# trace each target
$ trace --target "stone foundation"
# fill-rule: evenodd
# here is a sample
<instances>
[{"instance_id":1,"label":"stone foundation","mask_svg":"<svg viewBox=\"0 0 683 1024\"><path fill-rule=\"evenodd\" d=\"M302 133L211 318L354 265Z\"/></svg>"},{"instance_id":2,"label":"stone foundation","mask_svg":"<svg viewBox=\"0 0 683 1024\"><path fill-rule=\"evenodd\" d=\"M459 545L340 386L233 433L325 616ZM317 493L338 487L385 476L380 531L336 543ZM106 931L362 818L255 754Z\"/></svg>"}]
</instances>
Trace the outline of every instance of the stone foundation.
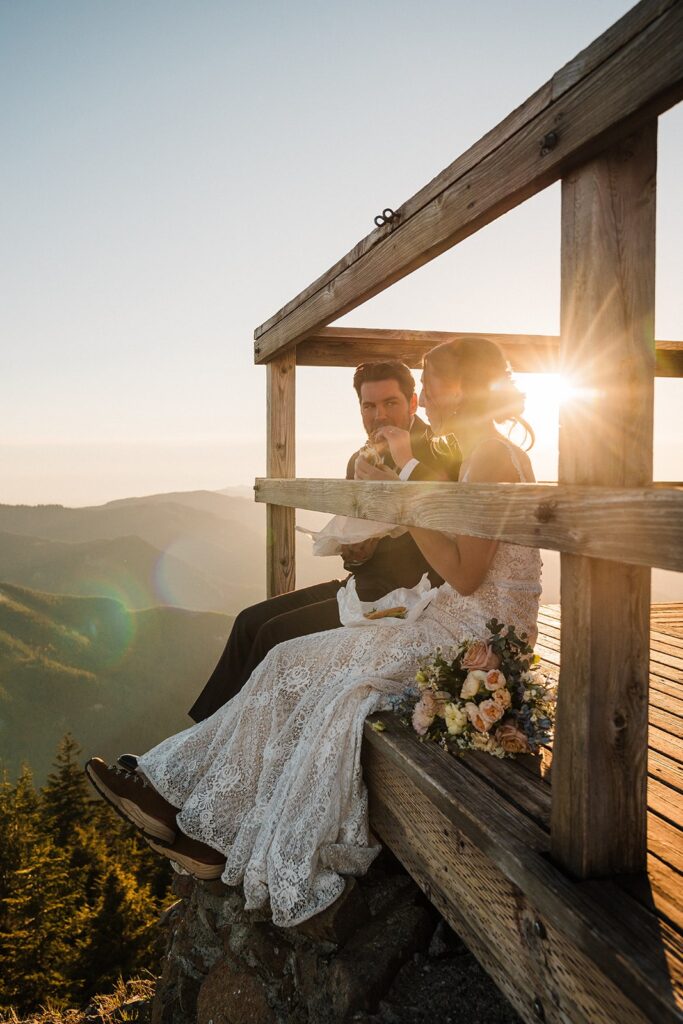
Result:
<instances>
[{"instance_id":1,"label":"stone foundation","mask_svg":"<svg viewBox=\"0 0 683 1024\"><path fill-rule=\"evenodd\" d=\"M391 855L384 852L363 879L349 879L344 893L331 908L299 926L287 929L272 926L267 913L245 912L243 899L238 891L213 882L201 882L179 875L173 884L180 899L163 917L169 932L168 948L153 1007L152 1024L336 1024L374 1011L404 965L427 952L440 917Z\"/></svg>"}]
</instances>

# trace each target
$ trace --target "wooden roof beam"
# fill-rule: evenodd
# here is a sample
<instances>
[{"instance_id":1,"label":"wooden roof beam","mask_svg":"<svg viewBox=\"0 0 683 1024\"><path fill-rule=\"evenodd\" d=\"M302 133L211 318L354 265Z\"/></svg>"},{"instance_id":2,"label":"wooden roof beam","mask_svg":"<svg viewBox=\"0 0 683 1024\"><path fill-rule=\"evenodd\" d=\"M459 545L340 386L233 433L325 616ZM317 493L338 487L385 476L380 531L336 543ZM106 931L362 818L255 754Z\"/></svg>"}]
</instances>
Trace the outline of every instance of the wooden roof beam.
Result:
<instances>
[{"instance_id":1,"label":"wooden roof beam","mask_svg":"<svg viewBox=\"0 0 683 1024\"><path fill-rule=\"evenodd\" d=\"M326 327L319 330L296 346L296 364L300 366L325 366L354 367L363 361L401 358L410 368L419 368L424 354L436 345L460 337L480 337L494 340L501 346L513 369L518 372L557 372L559 368L559 336L464 332ZM656 375L660 377L683 377L683 341L656 340Z\"/></svg>"},{"instance_id":2,"label":"wooden roof beam","mask_svg":"<svg viewBox=\"0 0 683 1024\"><path fill-rule=\"evenodd\" d=\"M255 331L255 361L262 364L330 323L559 179L568 171L632 129L674 105L683 95L683 3L679 0L642 0L509 116L398 209L395 219L367 236L342 259Z\"/></svg>"}]
</instances>

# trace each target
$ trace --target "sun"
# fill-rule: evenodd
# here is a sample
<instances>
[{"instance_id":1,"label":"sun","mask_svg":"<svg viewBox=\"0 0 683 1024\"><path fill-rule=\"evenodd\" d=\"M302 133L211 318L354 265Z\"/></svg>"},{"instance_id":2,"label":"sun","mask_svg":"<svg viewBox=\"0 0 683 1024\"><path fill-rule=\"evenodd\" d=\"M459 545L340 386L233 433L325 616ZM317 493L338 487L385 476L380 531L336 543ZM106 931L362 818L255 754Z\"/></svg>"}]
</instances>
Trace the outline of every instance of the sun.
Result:
<instances>
[{"instance_id":1,"label":"sun","mask_svg":"<svg viewBox=\"0 0 683 1024\"><path fill-rule=\"evenodd\" d=\"M544 438L548 440L557 436L560 410L561 406L571 401L578 401L582 396L582 389L578 387L566 376L558 373L540 373L538 374L516 374L516 382L526 397L524 416L533 427L539 439Z\"/></svg>"}]
</instances>

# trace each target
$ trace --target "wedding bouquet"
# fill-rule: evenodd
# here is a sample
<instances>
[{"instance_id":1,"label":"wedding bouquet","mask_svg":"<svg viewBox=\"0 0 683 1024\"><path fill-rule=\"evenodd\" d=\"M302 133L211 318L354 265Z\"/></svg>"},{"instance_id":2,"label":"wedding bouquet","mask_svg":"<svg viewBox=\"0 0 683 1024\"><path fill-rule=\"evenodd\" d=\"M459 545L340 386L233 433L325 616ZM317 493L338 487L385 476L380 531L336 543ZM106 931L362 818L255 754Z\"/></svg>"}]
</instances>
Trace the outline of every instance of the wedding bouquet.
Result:
<instances>
[{"instance_id":1,"label":"wedding bouquet","mask_svg":"<svg viewBox=\"0 0 683 1024\"><path fill-rule=\"evenodd\" d=\"M416 676L417 686L406 693L395 708L406 725L410 723L421 738L437 742L445 749L455 754L468 750L480 750L501 758L536 751L551 740L555 698L554 688L538 668L540 660L528 643L527 635L492 619L485 626L491 632L487 639L467 638L447 654L441 649L428 661L422 664Z\"/></svg>"}]
</instances>

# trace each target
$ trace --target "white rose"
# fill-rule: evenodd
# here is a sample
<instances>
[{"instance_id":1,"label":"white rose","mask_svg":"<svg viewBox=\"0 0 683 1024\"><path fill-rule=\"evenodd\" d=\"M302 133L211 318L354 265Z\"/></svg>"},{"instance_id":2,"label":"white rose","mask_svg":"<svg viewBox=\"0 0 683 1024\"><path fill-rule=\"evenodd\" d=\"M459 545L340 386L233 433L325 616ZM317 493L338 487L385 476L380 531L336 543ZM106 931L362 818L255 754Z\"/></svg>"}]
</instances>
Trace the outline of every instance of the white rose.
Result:
<instances>
[{"instance_id":1,"label":"white rose","mask_svg":"<svg viewBox=\"0 0 683 1024\"><path fill-rule=\"evenodd\" d=\"M467 714L454 703L447 703L444 708L443 714L447 727L449 735L458 735L462 733L467 723Z\"/></svg>"},{"instance_id":2,"label":"white rose","mask_svg":"<svg viewBox=\"0 0 683 1024\"><path fill-rule=\"evenodd\" d=\"M469 672L463 684L460 695L461 699L466 700L476 695L479 691L480 687L485 685L487 676L487 672L480 670L475 670Z\"/></svg>"}]
</instances>

